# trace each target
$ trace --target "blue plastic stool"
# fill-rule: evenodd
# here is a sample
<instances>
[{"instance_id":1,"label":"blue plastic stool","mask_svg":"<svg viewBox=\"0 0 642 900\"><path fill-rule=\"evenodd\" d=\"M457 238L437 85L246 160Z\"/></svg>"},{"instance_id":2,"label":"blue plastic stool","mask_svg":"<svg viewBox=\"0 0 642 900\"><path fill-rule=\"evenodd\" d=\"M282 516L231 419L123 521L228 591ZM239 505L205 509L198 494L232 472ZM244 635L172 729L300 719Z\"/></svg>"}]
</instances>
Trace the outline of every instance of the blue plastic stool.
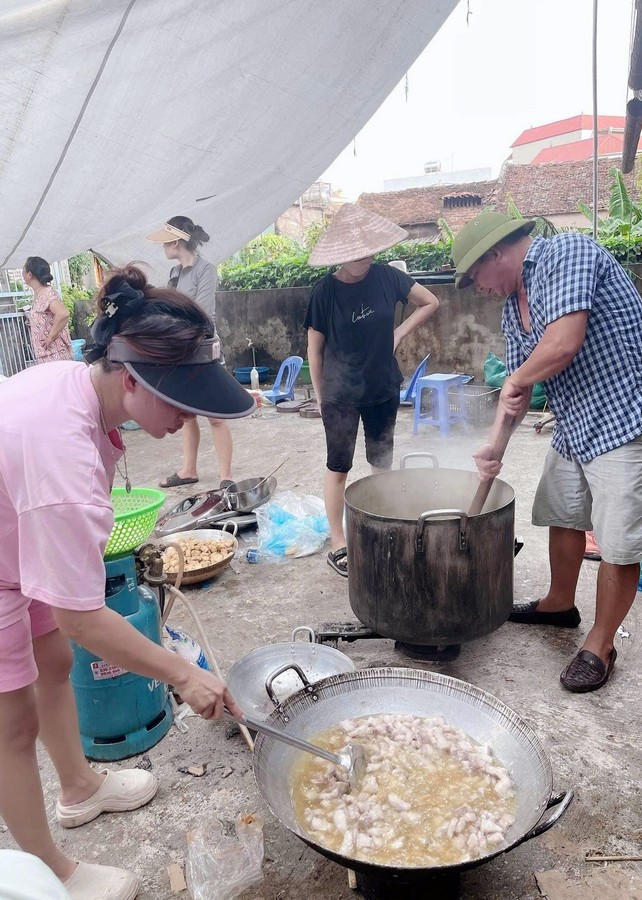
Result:
<instances>
[{"instance_id":1,"label":"blue plastic stool","mask_svg":"<svg viewBox=\"0 0 642 900\"><path fill-rule=\"evenodd\" d=\"M466 420L466 413L464 395L464 382L461 375L454 374L434 374L417 379L416 388L413 429L413 434L417 434L420 425L438 426L442 436L447 437L449 433L450 424L456 421ZM450 410L449 405L449 389L458 388L459 394L458 410ZM424 390L431 390L431 412L422 414L422 395Z\"/></svg>"}]
</instances>

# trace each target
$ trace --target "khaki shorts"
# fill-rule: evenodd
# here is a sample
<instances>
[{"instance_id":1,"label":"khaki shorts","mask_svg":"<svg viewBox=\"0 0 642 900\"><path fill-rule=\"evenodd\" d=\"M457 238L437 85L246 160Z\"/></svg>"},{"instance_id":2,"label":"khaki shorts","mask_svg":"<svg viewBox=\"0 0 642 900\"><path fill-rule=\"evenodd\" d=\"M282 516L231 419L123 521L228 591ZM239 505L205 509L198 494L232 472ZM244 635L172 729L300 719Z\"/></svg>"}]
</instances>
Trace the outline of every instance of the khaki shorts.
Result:
<instances>
[{"instance_id":1,"label":"khaki shorts","mask_svg":"<svg viewBox=\"0 0 642 900\"><path fill-rule=\"evenodd\" d=\"M642 561L642 436L586 463L581 463L575 460L568 461L552 448L548 450L543 473L533 502L532 523L538 526L552 526L583 531L594 531L603 561L622 566Z\"/></svg>"}]
</instances>

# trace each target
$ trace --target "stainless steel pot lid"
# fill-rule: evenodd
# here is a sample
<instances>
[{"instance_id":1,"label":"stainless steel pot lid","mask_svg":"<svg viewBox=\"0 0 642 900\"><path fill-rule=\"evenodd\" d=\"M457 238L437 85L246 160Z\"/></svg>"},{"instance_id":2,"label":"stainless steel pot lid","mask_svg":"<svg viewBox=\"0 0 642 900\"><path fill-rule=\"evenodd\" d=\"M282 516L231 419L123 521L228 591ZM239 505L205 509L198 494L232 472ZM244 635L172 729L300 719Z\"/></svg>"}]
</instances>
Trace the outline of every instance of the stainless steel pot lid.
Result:
<instances>
[{"instance_id":1,"label":"stainless steel pot lid","mask_svg":"<svg viewBox=\"0 0 642 900\"><path fill-rule=\"evenodd\" d=\"M222 520L236 514L230 509L224 492L216 491L210 491L184 499L169 511L159 518L156 526L155 533L160 536L204 527L213 522Z\"/></svg>"}]
</instances>

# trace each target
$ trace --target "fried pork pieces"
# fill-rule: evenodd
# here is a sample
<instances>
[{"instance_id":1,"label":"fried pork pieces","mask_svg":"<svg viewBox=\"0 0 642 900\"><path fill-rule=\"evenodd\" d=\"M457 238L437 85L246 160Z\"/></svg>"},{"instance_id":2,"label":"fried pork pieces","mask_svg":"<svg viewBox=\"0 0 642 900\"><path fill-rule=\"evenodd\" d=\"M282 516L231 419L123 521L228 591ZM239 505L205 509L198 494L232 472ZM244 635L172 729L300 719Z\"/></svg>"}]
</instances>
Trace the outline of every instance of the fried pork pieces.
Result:
<instances>
[{"instance_id":1,"label":"fried pork pieces","mask_svg":"<svg viewBox=\"0 0 642 900\"><path fill-rule=\"evenodd\" d=\"M440 719L398 714L371 716L344 721L311 740L336 752L352 741L364 746L367 760L366 775L350 789L345 770L319 758L303 754L293 773L293 805L300 823L313 841L343 855L382 865L405 867L429 867L458 864L490 854L506 843L506 831L514 821L515 802L513 785L507 770L496 761L487 747L477 744L462 731Z\"/></svg>"}]
</instances>

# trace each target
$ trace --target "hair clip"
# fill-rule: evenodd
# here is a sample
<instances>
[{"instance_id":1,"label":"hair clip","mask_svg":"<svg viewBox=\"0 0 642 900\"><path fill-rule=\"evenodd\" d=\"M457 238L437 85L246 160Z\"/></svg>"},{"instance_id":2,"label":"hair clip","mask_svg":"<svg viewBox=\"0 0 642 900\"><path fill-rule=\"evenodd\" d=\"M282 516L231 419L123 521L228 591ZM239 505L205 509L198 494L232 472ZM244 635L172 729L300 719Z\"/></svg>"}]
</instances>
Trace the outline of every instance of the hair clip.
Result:
<instances>
[{"instance_id":1,"label":"hair clip","mask_svg":"<svg viewBox=\"0 0 642 900\"><path fill-rule=\"evenodd\" d=\"M110 300L110 303L105 307L104 312L110 319L118 312L118 308L114 302Z\"/></svg>"}]
</instances>

